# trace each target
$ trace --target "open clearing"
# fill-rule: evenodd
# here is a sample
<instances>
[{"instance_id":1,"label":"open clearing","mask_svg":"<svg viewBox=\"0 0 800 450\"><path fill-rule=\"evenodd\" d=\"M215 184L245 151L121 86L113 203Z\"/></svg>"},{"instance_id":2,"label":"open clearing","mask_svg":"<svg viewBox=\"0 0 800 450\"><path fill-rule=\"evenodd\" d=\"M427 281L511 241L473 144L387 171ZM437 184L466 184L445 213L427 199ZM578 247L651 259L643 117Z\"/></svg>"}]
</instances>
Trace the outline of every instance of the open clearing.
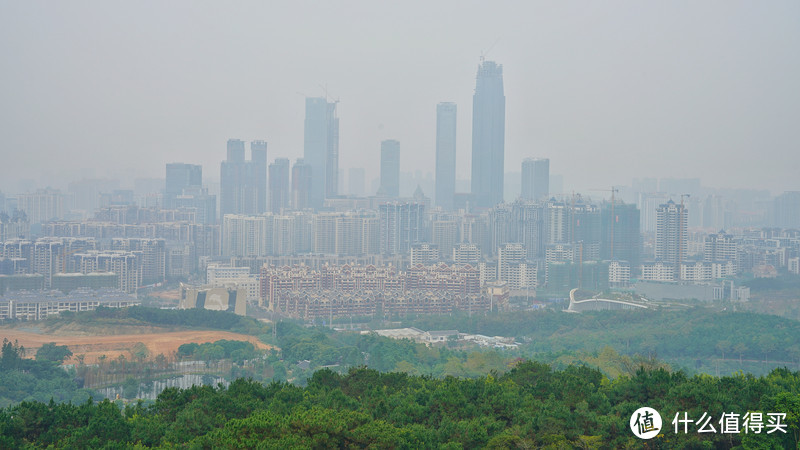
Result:
<instances>
[{"instance_id":1,"label":"open clearing","mask_svg":"<svg viewBox=\"0 0 800 450\"><path fill-rule=\"evenodd\" d=\"M90 364L96 363L101 356L105 355L108 361L118 358L122 354L129 360L134 356L130 353L136 343L142 343L147 347L150 353L149 358L162 354L169 358L177 350L180 345L188 343L206 343L224 339L251 342L256 348L267 349L271 347L263 343L253 336L223 331L205 330L195 330L155 333L115 335L72 336L41 334L13 329L0 329L0 337L15 341L25 348L27 357L34 357L37 349L46 343L54 342L58 345L66 345L73 353L73 357L64 363L77 363L76 355L85 355L83 363Z\"/></svg>"}]
</instances>

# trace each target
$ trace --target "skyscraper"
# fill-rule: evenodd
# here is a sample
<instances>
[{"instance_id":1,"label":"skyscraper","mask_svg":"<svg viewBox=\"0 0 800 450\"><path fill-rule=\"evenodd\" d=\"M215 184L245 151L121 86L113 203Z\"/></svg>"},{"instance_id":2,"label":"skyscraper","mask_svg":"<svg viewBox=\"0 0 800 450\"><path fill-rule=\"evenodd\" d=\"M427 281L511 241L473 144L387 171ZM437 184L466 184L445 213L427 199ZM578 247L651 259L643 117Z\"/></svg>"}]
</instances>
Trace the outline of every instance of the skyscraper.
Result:
<instances>
[{"instance_id":1,"label":"skyscraper","mask_svg":"<svg viewBox=\"0 0 800 450\"><path fill-rule=\"evenodd\" d=\"M687 232L688 214L682 204L676 204L671 200L664 204L660 205L656 211L655 259L666 264L674 265L677 274L680 274L680 265L686 257L688 246L688 236Z\"/></svg>"},{"instance_id":2,"label":"skyscraper","mask_svg":"<svg viewBox=\"0 0 800 450\"><path fill-rule=\"evenodd\" d=\"M254 193L255 212L259 214L267 211L267 142L262 140L251 141L251 160L250 165L252 173L252 182Z\"/></svg>"},{"instance_id":3,"label":"skyscraper","mask_svg":"<svg viewBox=\"0 0 800 450\"><path fill-rule=\"evenodd\" d=\"M269 166L269 193L270 201L269 210L276 214L280 213L283 208L289 207L290 197L290 161L286 158L276 158L274 162Z\"/></svg>"},{"instance_id":4,"label":"skyscraper","mask_svg":"<svg viewBox=\"0 0 800 450\"><path fill-rule=\"evenodd\" d=\"M292 168L292 206L298 210L311 207L311 193L313 178L313 169L311 165L307 163L301 158L296 161Z\"/></svg>"},{"instance_id":5,"label":"skyscraper","mask_svg":"<svg viewBox=\"0 0 800 450\"><path fill-rule=\"evenodd\" d=\"M521 185L522 184L521 196L523 199L536 201L549 198L549 159L533 158L526 158L522 163Z\"/></svg>"},{"instance_id":6,"label":"skyscraper","mask_svg":"<svg viewBox=\"0 0 800 450\"><path fill-rule=\"evenodd\" d=\"M400 181L399 157L400 152L399 141L395 140L384 140L381 144L381 159L380 182L379 194L386 197L395 198L399 197L399 185Z\"/></svg>"},{"instance_id":7,"label":"skyscraper","mask_svg":"<svg viewBox=\"0 0 800 450\"><path fill-rule=\"evenodd\" d=\"M304 126L304 161L311 166L314 176L311 187L311 207L316 208L321 208L325 198L336 196L338 192L338 164L339 142L339 122L336 112L336 102L329 102L324 98L306 98L306 112Z\"/></svg>"},{"instance_id":8,"label":"skyscraper","mask_svg":"<svg viewBox=\"0 0 800 450\"><path fill-rule=\"evenodd\" d=\"M436 154L435 205L447 210L452 210L453 206L455 191L456 139L456 130L457 108L455 103L444 102L437 105Z\"/></svg>"},{"instance_id":9,"label":"skyscraper","mask_svg":"<svg viewBox=\"0 0 800 450\"><path fill-rule=\"evenodd\" d=\"M267 144L263 141L252 141L251 146L251 161L246 161L244 157L245 151L245 142L237 139L230 139L227 144L227 160L221 163L220 186L220 214L222 218L226 214L259 214L266 211L266 150Z\"/></svg>"},{"instance_id":10,"label":"skyscraper","mask_svg":"<svg viewBox=\"0 0 800 450\"><path fill-rule=\"evenodd\" d=\"M473 98L472 159L472 169L471 189L476 201L476 206L480 208L489 208L503 201L504 166L505 97L503 87L502 66L490 61L483 61L478 69L475 92Z\"/></svg>"},{"instance_id":11,"label":"skyscraper","mask_svg":"<svg viewBox=\"0 0 800 450\"><path fill-rule=\"evenodd\" d=\"M637 274L640 270L640 264L642 248L640 228L640 212L636 205L620 203L613 204L605 203L602 207L602 217L601 222L602 231L601 258L607 260L628 261L630 273Z\"/></svg>"},{"instance_id":12,"label":"skyscraper","mask_svg":"<svg viewBox=\"0 0 800 450\"><path fill-rule=\"evenodd\" d=\"M168 163L166 166L166 179L163 204L165 209L172 209L176 207L175 202L177 197L183 194L184 189L202 187L202 166L198 165L179 163Z\"/></svg>"}]
</instances>

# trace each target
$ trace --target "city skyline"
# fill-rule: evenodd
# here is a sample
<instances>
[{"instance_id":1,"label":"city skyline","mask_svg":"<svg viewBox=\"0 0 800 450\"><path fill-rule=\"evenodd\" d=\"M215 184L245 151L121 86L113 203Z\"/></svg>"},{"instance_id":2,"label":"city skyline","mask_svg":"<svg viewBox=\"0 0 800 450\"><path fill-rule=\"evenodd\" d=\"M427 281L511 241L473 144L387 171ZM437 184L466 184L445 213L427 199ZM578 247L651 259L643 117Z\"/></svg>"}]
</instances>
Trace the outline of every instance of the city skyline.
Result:
<instances>
[{"instance_id":1,"label":"city skyline","mask_svg":"<svg viewBox=\"0 0 800 450\"><path fill-rule=\"evenodd\" d=\"M380 161L372 151L380 141L393 136L405 144L403 168L428 170L434 166L435 126L428 111L442 100L468 106L474 87L474 68L481 55L503 64L508 101L505 172L514 172L526 156L550 157L552 172L565 175L565 185L580 190L627 183L633 177L704 177L704 184L721 187L770 189L773 194L796 189L791 170L798 165L796 121L800 117L798 93L792 81L800 77L800 63L796 48L800 32L792 21L800 6L791 2L756 5L716 2L691 6L691 15L681 5L518 5L510 2L453 9L443 4L430 6L431 21L418 21L418 3L386 8L360 3L320 7L308 18L294 6L245 5L238 9L195 8L188 16L182 4L109 6L16 4L2 6L0 51L9 63L1 77L3 154L15 163L0 166L1 191L15 194L22 178L57 187L77 178L120 177L125 188L137 177L161 177L164 162L184 161L202 165L208 181L214 181L220 146L230 137L270 141L271 155L294 159L303 155L303 97L323 96L342 100L336 107L342 118L340 168L362 167L374 174ZM457 179L467 179L470 172L471 108L463 108L458 118ZM174 33L193 37L186 40L172 39ZM726 170L708 170L723 163ZM321 35L329 46L317 45ZM363 36L374 36L365 46ZM154 26L164 20L170 27Z\"/></svg>"}]
</instances>

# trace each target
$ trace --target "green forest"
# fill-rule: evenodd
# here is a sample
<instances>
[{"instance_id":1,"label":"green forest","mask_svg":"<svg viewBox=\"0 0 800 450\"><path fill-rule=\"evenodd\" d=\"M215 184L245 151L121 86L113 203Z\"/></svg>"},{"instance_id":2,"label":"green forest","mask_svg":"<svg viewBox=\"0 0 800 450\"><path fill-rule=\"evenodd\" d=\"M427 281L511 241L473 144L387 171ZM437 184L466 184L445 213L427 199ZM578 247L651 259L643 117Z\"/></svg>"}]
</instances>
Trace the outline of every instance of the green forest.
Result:
<instances>
[{"instance_id":1,"label":"green forest","mask_svg":"<svg viewBox=\"0 0 800 450\"><path fill-rule=\"evenodd\" d=\"M414 376L403 373L384 373L368 368L352 368L344 375L326 369L315 372L305 387L279 382L263 384L239 378L227 388L207 386L164 390L154 403L115 404L107 400L98 403L88 400L82 403L25 402L0 411L0 448L76 448L95 447L118 448L138 446L170 448L449 448L640 448L642 443L629 429L630 414L643 405L659 410L664 419L662 431L647 444L651 448L796 448L800 427L800 373L777 369L764 378L742 375L718 378L705 375L690 376L662 369L644 370L610 380L597 369L575 365L559 371L539 362L521 361L506 373L473 378ZM745 414L754 411L787 413L780 427L725 433L715 421L725 413ZM714 418L715 433L699 433L696 424L676 431L671 422L676 412L697 419L707 412Z\"/></svg>"},{"instance_id":2,"label":"green forest","mask_svg":"<svg viewBox=\"0 0 800 450\"><path fill-rule=\"evenodd\" d=\"M373 333L344 332L285 320L272 325L227 313L208 311L172 311L140 307L123 310L102 309L48 320L53 325L79 323L103 326L140 324L225 329L255 336L279 349L258 352L250 342L232 341L181 345L176 356L179 361L205 361L206 370L223 367L230 385L166 389L155 401L134 400L137 385L157 375L162 361L131 358L125 363L65 370L58 366L70 352L66 347L48 344L40 348L33 359L23 358L25 349L5 340L0 361L1 448L175 446L214 448L361 447L371 445L396 448L613 448L641 446L628 427L631 412L644 405L656 408L664 417L662 433L649 443L655 448L795 448L800 430L800 374L796 371L799 357L800 323L780 317L700 308L680 311L610 311L576 314L548 311L408 318L397 325L513 337L520 345L515 349L494 349L453 341L434 346L383 337ZM786 412L786 433L675 433L671 421L678 411L699 419L705 411L719 421L721 414L756 412ZM125 400L112 402L83 387L83 382L106 370L101 379L125 380ZM716 363L721 376L710 376L710 362ZM749 374L740 368L756 367L763 376Z\"/></svg>"}]
</instances>

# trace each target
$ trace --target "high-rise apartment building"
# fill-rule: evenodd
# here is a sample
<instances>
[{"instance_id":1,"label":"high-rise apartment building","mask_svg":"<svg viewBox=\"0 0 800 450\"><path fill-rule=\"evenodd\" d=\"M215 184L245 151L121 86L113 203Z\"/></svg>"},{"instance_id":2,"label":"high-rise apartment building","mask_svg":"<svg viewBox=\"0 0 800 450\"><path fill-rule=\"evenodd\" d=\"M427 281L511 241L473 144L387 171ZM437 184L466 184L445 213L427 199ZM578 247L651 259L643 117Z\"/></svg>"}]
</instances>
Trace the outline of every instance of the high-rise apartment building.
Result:
<instances>
[{"instance_id":1,"label":"high-rise apartment building","mask_svg":"<svg viewBox=\"0 0 800 450\"><path fill-rule=\"evenodd\" d=\"M311 166L313 174L310 196L311 207L318 209L322 207L325 198L336 196L338 192L338 184L339 132L339 120L336 113L336 102L328 102L326 98L306 98L304 129L304 161Z\"/></svg>"},{"instance_id":2,"label":"high-rise apartment building","mask_svg":"<svg viewBox=\"0 0 800 450\"><path fill-rule=\"evenodd\" d=\"M718 233L712 233L705 237L704 244L704 250L703 254L705 262L714 262L718 263L727 262L732 262L736 265L738 258L738 245L733 235L721 231Z\"/></svg>"},{"instance_id":3,"label":"high-rise apartment building","mask_svg":"<svg viewBox=\"0 0 800 450\"><path fill-rule=\"evenodd\" d=\"M431 242L438 246L442 259L447 260L451 258L455 247L459 242L458 229L458 223L454 220L439 219L431 222Z\"/></svg>"},{"instance_id":4,"label":"high-rise apartment building","mask_svg":"<svg viewBox=\"0 0 800 450\"><path fill-rule=\"evenodd\" d=\"M687 255L688 243L687 225L688 221L688 213L683 205L674 203L671 199L665 204L660 205L656 210L655 257L657 261L674 266L677 271Z\"/></svg>"},{"instance_id":5,"label":"high-rise apartment building","mask_svg":"<svg viewBox=\"0 0 800 450\"><path fill-rule=\"evenodd\" d=\"M398 140L385 140L381 142L381 160L380 181L379 196L383 196L391 198L395 198L399 197L400 173L400 145Z\"/></svg>"},{"instance_id":6,"label":"high-rise apartment building","mask_svg":"<svg viewBox=\"0 0 800 450\"><path fill-rule=\"evenodd\" d=\"M453 256L453 264L459 266L467 264L477 267L481 259L481 251L476 244L462 243L454 247L452 254Z\"/></svg>"},{"instance_id":7,"label":"high-rise apartment building","mask_svg":"<svg viewBox=\"0 0 800 450\"><path fill-rule=\"evenodd\" d=\"M49 189L40 189L33 193L20 194L17 196L18 208L26 214L30 224L36 224L63 217L66 210L65 205L65 197L60 190L47 188Z\"/></svg>"},{"instance_id":8,"label":"high-rise apartment building","mask_svg":"<svg viewBox=\"0 0 800 450\"><path fill-rule=\"evenodd\" d=\"M456 136L457 108L455 103L444 102L437 105L436 152L435 205L446 210L453 210L455 190L456 158Z\"/></svg>"},{"instance_id":9,"label":"high-rise apartment building","mask_svg":"<svg viewBox=\"0 0 800 450\"><path fill-rule=\"evenodd\" d=\"M274 216L267 214L258 216L246 215L236 215L230 214L223 217L222 248L222 255L226 257L259 257L273 254L273 238Z\"/></svg>"},{"instance_id":10,"label":"high-rise apartment building","mask_svg":"<svg viewBox=\"0 0 800 450\"><path fill-rule=\"evenodd\" d=\"M277 158L269 167L269 210L276 214L280 213L282 209L289 207L291 195L290 190L290 161L286 158Z\"/></svg>"},{"instance_id":11,"label":"high-rise apartment building","mask_svg":"<svg viewBox=\"0 0 800 450\"><path fill-rule=\"evenodd\" d=\"M267 144L263 141L252 141L251 146L251 160L245 160L245 142L237 139L230 139L227 144L227 159L221 163L220 186L220 214L223 218L227 214L258 214L266 212L266 176L267 166L266 152Z\"/></svg>"},{"instance_id":12,"label":"high-rise apartment building","mask_svg":"<svg viewBox=\"0 0 800 450\"><path fill-rule=\"evenodd\" d=\"M549 197L549 185L550 181L549 170L549 159L543 158L527 158L522 162L521 185L522 183L521 197L526 200L538 201Z\"/></svg>"},{"instance_id":13,"label":"high-rise apartment building","mask_svg":"<svg viewBox=\"0 0 800 450\"><path fill-rule=\"evenodd\" d=\"M471 190L476 202L476 206L480 208L489 208L503 201L504 171L505 101L503 85L502 66L492 61L483 61L478 68L475 92L473 98L472 153L472 169Z\"/></svg>"},{"instance_id":14,"label":"high-rise apartment building","mask_svg":"<svg viewBox=\"0 0 800 450\"><path fill-rule=\"evenodd\" d=\"M404 203L395 202L379 205L380 237L380 253L384 255L393 255L408 254L412 245L421 241L424 230L424 205L416 203Z\"/></svg>"},{"instance_id":15,"label":"high-rise apartment building","mask_svg":"<svg viewBox=\"0 0 800 450\"><path fill-rule=\"evenodd\" d=\"M601 249L601 258L605 260L628 261L629 271L635 274L639 273L642 248L640 228L640 213L635 204L607 203L601 207L602 238ZM613 267L622 267L616 265Z\"/></svg>"}]
</instances>

